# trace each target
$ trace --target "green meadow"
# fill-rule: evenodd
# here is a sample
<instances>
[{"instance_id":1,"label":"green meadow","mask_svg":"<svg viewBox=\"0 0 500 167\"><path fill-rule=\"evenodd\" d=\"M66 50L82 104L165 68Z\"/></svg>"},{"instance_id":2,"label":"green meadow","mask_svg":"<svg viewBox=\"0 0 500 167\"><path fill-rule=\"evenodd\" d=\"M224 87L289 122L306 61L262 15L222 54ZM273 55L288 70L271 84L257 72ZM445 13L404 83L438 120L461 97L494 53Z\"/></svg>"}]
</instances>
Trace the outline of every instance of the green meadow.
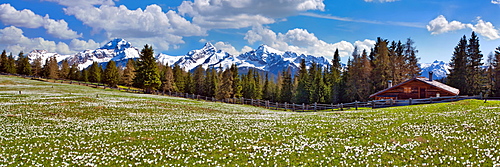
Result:
<instances>
[{"instance_id":1,"label":"green meadow","mask_svg":"<svg viewBox=\"0 0 500 167\"><path fill-rule=\"evenodd\" d=\"M268 110L251 106L207 102L164 96L127 93L109 89L105 90L75 85L43 82L14 77L0 76L0 166L218 166L358 166L368 164L376 166L492 166L500 164L500 102L494 101L465 100L457 102L366 110L325 112L296 112Z\"/></svg>"}]
</instances>

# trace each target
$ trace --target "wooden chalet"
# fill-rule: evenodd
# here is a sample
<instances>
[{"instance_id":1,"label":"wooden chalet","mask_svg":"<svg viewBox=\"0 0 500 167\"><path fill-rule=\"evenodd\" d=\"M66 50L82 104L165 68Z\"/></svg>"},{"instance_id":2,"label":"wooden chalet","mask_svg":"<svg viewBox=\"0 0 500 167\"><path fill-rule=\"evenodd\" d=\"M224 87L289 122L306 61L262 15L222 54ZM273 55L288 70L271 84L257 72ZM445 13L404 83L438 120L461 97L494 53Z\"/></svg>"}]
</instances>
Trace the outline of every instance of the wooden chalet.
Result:
<instances>
[{"instance_id":1,"label":"wooden chalet","mask_svg":"<svg viewBox=\"0 0 500 167\"><path fill-rule=\"evenodd\" d=\"M374 94L370 95L370 97L376 100L387 99L399 100L410 99L410 98L415 99L421 99L433 97L455 96L459 94L460 91L457 89L447 85L434 80L432 80L432 73L430 79L425 77L418 77L410 79L399 84L393 87L389 82L389 88L380 91Z\"/></svg>"}]
</instances>

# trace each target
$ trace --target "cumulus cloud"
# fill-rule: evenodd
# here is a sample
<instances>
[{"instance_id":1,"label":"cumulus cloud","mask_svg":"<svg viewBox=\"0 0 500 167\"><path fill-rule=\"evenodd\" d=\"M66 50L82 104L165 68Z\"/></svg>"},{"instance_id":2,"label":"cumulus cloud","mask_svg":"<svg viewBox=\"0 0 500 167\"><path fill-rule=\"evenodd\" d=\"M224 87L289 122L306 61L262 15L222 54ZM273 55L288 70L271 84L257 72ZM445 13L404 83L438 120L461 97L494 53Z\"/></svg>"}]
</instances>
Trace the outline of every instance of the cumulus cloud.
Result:
<instances>
[{"instance_id":1,"label":"cumulus cloud","mask_svg":"<svg viewBox=\"0 0 500 167\"><path fill-rule=\"evenodd\" d=\"M427 30L431 32L431 34L440 34L452 31L464 29L467 27L467 24L462 23L458 21L456 21L448 22L448 21L443 15L439 15L438 17L433 20L431 20L427 26Z\"/></svg>"},{"instance_id":2,"label":"cumulus cloud","mask_svg":"<svg viewBox=\"0 0 500 167\"><path fill-rule=\"evenodd\" d=\"M474 31L490 40L500 39L500 31L494 27L494 26L491 22L487 22L483 20L479 17L477 18L477 22L475 25L473 24L468 23L468 24L457 21L448 22L448 20L442 15L439 16L430 22L427 26L427 30L431 32L431 34L440 34L463 29L469 28Z\"/></svg>"},{"instance_id":3,"label":"cumulus cloud","mask_svg":"<svg viewBox=\"0 0 500 167\"><path fill-rule=\"evenodd\" d=\"M500 0L491 0L491 3L495 4L499 4L500 6Z\"/></svg>"},{"instance_id":4,"label":"cumulus cloud","mask_svg":"<svg viewBox=\"0 0 500 167\"><path fill-rule=\"evenodd\" d=\"M49 41L42 38L29 38L24 35L22 30L14 26L10 26L0 30L0 45L2 45L9 51L15 53L19 53L20 51L27 52L37 49L41 49L46 50L50 52L56 52L62 54L69 54L74 53L70 50L68 45L62 42L57 43L53 41Z\"/></svg>"},{"instance_id":5,"label":"cumulus cloud","mask_svg":"<svg viewBox=\"0 0 500 167\"><path fill-rule=\"evenodd\" d=\"M246 33L245 39L251 44L258 42L268 45L279 50L288 51L293 51L298 53L311 55L318 56L323 56L328 58L332 58L336 49L339 49L339 54L343 57L350 55L354 49L354 45L352 43L345 41L334 43L328 43L324 41L319 39L313 34L304 29L295 29L287 31L285 34L281 33L277 33L267 28L260 26L255 26ZM362 47L369 47L371 43L375 43L368 40L363 41L356 41L357 46Z\"/></svg>"},{"instance_id":6,"label":"cumulus cloud","mask_svg":"<svg viewBox=\"0 0 500 167\"><path fill-rule=\"evenodd\" d=\"M355 48L356 46L357 48L360 53L364 50L368 53L370 53L372 47L373 48L375 46L376 42L375 40L366 39L363 41L356 41L354 44Z\"/></svg>"},{"instance_id":7,"label":"cumulus cloud","mask_svg":"<svg viewBox=\"0 0 500 167\"><path fill-rule=\"evenodd\" d=\"M238 28L247 27L255 25L269 24L274 23L276 18L281 18L297 14L302 11L313 10L324 10L325 5L322 0L282 0L278 1L260 0L219 0L215 1L201 0L195 0L194 2L188 1L184 1L178 8L179 13L182 15L188 15L192 17L194 23L210 29L221 28Z\"/></svg>"},{"instance_id":8,"label":"cumulus cloud","mask_svg":"<svg viewBox=\"0 0 500 167\"><path fill-rule=\"evenodd\" d=\"M68 26L67 22L63 20L58 20L50 19L48 15L43 17L34 13L31 10L25 9L19 11L17 10L9 4L2 4L0 7L0 20L3 24L17 26L17 27L36 28L42 27L46 29L47 33L57 38L64 39L69 39L78 38L82 36L82 34L79 34L75 31L71 30Z\"/></svg>"},{"instance_id":9,"label":"cumulus cloud","mask_svg":"<svg viewBox=\"0 0 500 167\"><path fill-rule=\"evenodd\" d=\"M103 5L112 5L116 4L112 1L114 0L41 0L44 1L55 2L61 5L66 6L86 6Z\"/></svg>"},{"instance_id":10,"label":"cumulus cloud","mask_svg":"<svg viewBox=\"0 0 500 167\"><path fill-rule=\"evenodd\" d=\"M147 41L151 41L156 44L159 48L165 50L172 46L183 43L182 38L188 36L202 36L206 35L206 31L199 26L193 24L175 12L171 10L165 13L160 6L154 4L148 6L143 10L141 9L131 10L122 5L118 7L105 5L98 7L69 7L65 9L66 14L74 16L85 24L93 28L94 32L98 32L102 30L107 34L108 38L125 38L131 42L136 41L142 42Z\"/></svg>"},{"instance_id":11,"label":"cumulus cloud","mask_svg":"<svg viewBox=\"0 0 500 167\"><path fill-rule=\"evenodd\" d=\"M70 45L69 45L72 50L79 51L83 51L83 50L99 48L101 45L93 40L91 39L90 39L87 41L77 39L73 39L70 43Z\"/></svg>"}]
</instances>

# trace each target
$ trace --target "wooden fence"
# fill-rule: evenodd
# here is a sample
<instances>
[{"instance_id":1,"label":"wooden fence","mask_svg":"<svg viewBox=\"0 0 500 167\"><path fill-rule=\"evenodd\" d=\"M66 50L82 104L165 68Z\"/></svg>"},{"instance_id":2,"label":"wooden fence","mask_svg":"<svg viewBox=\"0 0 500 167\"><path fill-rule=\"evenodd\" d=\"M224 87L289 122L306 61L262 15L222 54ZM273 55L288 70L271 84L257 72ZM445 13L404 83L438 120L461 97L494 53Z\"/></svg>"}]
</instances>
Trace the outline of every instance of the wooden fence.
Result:
<instances>
[{"instance_id":1,"label":"wooden fence","mask_svg":"<svg viewBox=\"0 0 500 167\"><path fill-rule=\"evenodd\" d=\"M317 103L309 104L303 104L272 102L267 100L240 98L235 98L217 99L213 97L184 93L155 91L151 94L185 98L215 102L229 103L234 104L249 105L266 108L266 109L290 111L303 112L330 111L341 111L350 109L357 110L361 108L381 108L397 106L403 106L435 103L450 102L468 99L482 99L482 96L459 96L435 97L424 99L393 100L392 99L382 100L376 100L364 102L357 102L334 104L321 104ZM68 80L53 80L54 83L61 83L81 85L97 88L106 89L114 89L134 93L147 93L142 90L136 89L113 88L97 83L91 83ZM48 79L37 77L17 75L14 75L15 76L48 82L51 82L52 79ZM3 75L13 75L10 74L0 73Z\"/></svg>"}]
</instances>

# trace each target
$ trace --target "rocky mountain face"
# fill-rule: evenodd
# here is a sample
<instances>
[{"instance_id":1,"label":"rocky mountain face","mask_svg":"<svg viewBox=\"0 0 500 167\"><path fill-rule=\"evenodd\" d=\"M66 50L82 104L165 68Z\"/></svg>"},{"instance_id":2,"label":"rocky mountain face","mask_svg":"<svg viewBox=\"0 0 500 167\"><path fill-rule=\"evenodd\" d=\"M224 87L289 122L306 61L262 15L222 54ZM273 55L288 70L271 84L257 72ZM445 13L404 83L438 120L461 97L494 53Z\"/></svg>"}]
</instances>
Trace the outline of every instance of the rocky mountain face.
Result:
<instances>
[{"instance_id":1,"label":"rocky mountain face","mask_svg":"<svg viewBox=\"0 0 500 167\"><path fill-rule=\"evenodd\" d=\"M257 49L238 55L232 55L224 51L218 49L210 43L206 43L203 47L197 50L192 50L185 55L177 56L162 54L154 55L159 63L171 65L177 64L187 71L194 70L197 66L201 66L206 69L208 68L225 69L234 64L243 72L251 68L261 71L267 71L273 74L279 74L285 69L289 68L293 72L297 71L301 60L304 59L309 67L314 61L321 67L326 68L332 63L324 57L318 57L310 55L299 54L294 52L289 51L285 52L277 50L266 45L260 45ZM60 62L65 59L71 64L77 63L80 69L88 68L94 61L104 66L111 60L114 60L119 67L124 67L129 59L138 59L141 51L137 48L133 47L131 43L123 39L114 39L98 49L92 50L86 50L73 55L60 55L56 53L49 53L44 50L35 50L27 54L31 62L38 58L42 59L42 63L45 63L45 60L53 56ZM422 71L422 76L428 77L428 72L433 70L435 79L444 78L449 72L449 65L443 61L436 61L432 63L424 63L420 64Z\"/></svg>"}]
</instances>

